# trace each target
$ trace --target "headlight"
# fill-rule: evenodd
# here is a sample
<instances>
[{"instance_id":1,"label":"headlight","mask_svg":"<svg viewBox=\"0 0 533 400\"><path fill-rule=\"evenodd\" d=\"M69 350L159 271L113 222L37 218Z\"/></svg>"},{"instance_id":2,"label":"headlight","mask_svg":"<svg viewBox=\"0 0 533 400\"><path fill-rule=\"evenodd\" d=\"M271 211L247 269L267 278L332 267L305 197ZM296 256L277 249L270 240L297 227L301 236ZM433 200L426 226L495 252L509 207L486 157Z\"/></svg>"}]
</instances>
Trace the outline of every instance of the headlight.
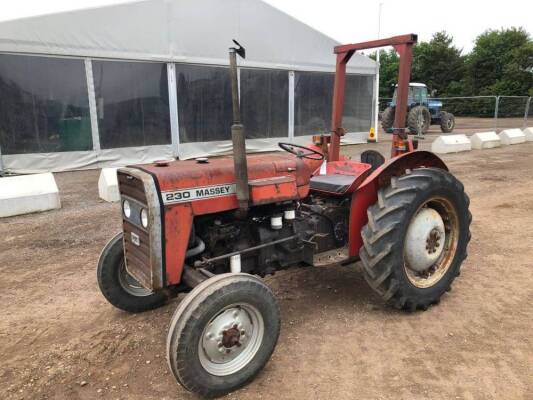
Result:
<instances>
[{"instance_id":1,"label":"headlight","mask_svg":"<svg viewBox=\"0 0 533 400\"><path fill-rule=\"evenodd\" d=\"M129 218L131 215L131 208L130 204L128 200L124 200L123 203L123 212L126 218Z\"/></svg>"},{"instance_id":2,"label":"headlight","mask_svg":"<svg viewBox=\"0 0 533 400\"><path fill-rule=\"evenodd\" d=\"M148 213L147 209L143 208L142 208L140 213L141 221L143 227L146 228L148 227Z\"/></svg>"}]
</instances>

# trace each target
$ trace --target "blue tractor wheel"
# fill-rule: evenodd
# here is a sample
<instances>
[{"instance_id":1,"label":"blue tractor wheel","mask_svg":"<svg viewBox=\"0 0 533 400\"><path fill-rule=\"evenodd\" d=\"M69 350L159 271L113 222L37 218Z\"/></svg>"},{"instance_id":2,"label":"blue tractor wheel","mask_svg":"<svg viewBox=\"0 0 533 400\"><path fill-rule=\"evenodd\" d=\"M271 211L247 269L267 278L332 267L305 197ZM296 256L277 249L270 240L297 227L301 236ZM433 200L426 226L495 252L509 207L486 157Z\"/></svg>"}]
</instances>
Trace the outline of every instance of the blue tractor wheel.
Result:
<instances>
[{"instance_id":1,"label":"blue tractor wheel","mask_svg":"<svg viewBox=\"0 0 533 400\"><path fill-rule=\"evenodd\" d=\"M444 133L448 133L452 132L455 126L455 120L454 115L448 112L443 111L441 114L440 123L441 131Z\"/></svg>"}]
</instances>

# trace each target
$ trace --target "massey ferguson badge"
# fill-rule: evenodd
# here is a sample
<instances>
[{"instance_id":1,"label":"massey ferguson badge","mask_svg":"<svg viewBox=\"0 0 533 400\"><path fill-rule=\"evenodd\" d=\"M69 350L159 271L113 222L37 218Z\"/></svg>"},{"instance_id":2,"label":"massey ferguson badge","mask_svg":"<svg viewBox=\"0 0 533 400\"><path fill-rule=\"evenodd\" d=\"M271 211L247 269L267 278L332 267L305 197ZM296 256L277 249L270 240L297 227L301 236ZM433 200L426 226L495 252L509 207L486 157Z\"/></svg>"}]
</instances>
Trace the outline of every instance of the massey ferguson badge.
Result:
<instances>
[{"instance_id":1,"label":"massey ferguson badge","mask_svg":"<svg viewBox=\"0 0 533 400\"><path fill-rule=\"evenodd\" d=\"M226 196L235 194L236 188L236 184L226 184L224 185L218 185L195 188L164 192L162 194L164 204L169 204L206 199L221 196Z\"/></svg>"}]
</instances>

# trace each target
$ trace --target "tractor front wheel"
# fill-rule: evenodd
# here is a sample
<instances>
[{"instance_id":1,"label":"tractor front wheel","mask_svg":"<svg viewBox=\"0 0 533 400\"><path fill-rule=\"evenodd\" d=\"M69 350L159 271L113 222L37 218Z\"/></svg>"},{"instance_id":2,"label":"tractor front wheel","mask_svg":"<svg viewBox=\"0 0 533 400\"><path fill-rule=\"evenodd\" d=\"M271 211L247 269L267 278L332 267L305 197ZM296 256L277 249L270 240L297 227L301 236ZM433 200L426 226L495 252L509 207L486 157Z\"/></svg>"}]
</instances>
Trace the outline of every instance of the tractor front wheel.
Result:
<instances>
[{"instance_id":1,"label":"tractor front wheel","mask_svg":"<svg viewBox=\"0 0 533 400\"><path fill-rule=\"evenodd\" d=\"M430 305L438 303L441 297L450 287L467 255L467 245L470 239L470 223L469 200L461 183L447 171L433 168L423 168L410 171L399 177L393 177L389 186L379 190L377 203L368 208L368 224L362 229L363 246L360 253L365 278L372 288L388 302L398 308L412 310L421 309L426 310Z\"/></svg>"},{"instance_id":2,"label":"tractor front wheel","mask_svg":"<svg viewBox=\"0 0 533 400\"><path fill-rule=\"evenodd\" d=\"M216 397L240 388L252 380L268 361L276 345L280 329L280 317L278 304L271 290L258 278L252 275L231 273L218 275L208 279L196 286L181 302L173 316L167 339L167 356L170 368L175 377L184 388L205 397Z\"/></svg>"},{"instance_id":3,"label":"tractor front wheel","mask_svg":"<svg viewBox=\"0 0 533 400\"><path fill-rule=\"evenodd\" d=\"M114 306L125 311L134 313L141 312L157 308L165 303L167 299L166 293L160 292L152 292L144 287L132 276L128 272L125 265L123 243L123 233L120 233L113 237L104 248L99 259L97 271L97 280L101 291L105 298Z\"/></svg>"},{"instance_id":4,"label":"tractor front wheel","mask_svg":"<svg viewBox=\"0 0 533 400\"><path fill-rule=\"evenodd\" d=\"M448 112L443 111L441 114L441 123L440 121L441 131L444 133L451 133L453 130L455 126L455 120L454 115Z\"/></svg>"}]
</instances>

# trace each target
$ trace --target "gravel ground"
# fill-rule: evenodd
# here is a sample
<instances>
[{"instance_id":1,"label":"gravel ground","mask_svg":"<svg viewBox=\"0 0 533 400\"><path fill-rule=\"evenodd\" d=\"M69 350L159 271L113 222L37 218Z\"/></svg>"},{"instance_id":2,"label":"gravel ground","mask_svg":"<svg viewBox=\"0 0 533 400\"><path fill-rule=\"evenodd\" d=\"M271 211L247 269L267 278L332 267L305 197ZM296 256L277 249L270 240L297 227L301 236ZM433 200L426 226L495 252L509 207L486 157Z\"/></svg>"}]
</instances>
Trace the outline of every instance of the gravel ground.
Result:
<instances>
[{"instance_id":1,"label":"gravel ground","mask_svg":"<svg viewBox=\"0 0 533 400\"><path fill-rule=\"evenodd\" d=\"M292 269L266 279L280 300L283 321L280 339L273 357L264 370L249 386L227 397L239 399L533 399L533 310L533 175L533 143L502 148L444 156L452 172L462 180L471 199L472 239L463 272L439 306L411 314L390 309L368 288L356 264L347 267ZM2 219L0 225L0 282L3 309L0 321L0 399L193 399L171 377L165 359L165 340L170 317L182 297L157 310L138 315L130 315L116 310L103 299L96 284L96 262L102 247L120 228L119 205L101 202L97 195L98 170L55 174L64 204L61 210ZM354 156L370 146L351 146L342 150ZM388 142L373 146L388 154ZM421 146L429 147L431 136Z\"/></svg>"}]
</instances>

